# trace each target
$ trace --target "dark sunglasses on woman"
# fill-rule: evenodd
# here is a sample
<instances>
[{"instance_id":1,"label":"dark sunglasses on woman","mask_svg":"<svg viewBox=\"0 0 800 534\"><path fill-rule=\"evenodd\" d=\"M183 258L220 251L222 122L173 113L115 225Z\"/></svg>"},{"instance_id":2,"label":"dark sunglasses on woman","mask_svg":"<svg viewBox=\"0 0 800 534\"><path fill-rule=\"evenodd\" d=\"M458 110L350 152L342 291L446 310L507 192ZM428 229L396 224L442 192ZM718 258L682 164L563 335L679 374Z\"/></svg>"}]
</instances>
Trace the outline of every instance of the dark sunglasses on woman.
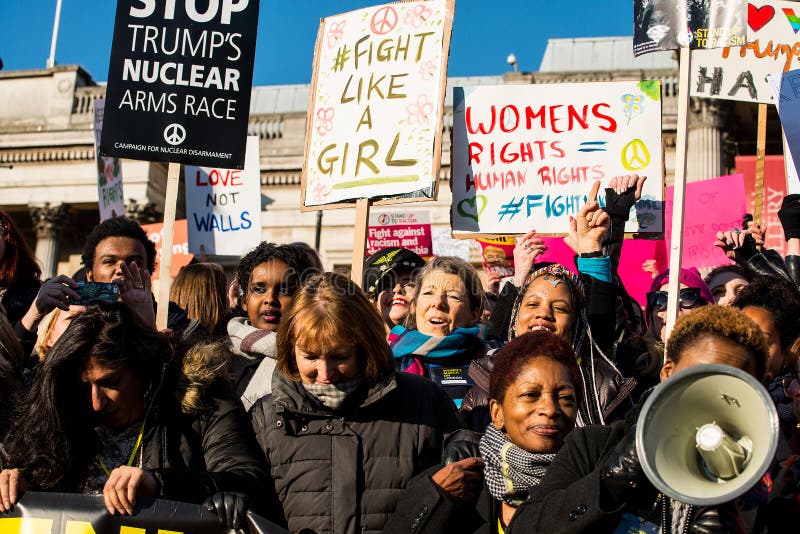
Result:
<instances>
[{"instance_id":1,"label":"dark sunglasses on woman","mask_svg":"<svg viewBox=\"0 0 800 534\"><path fill-rule=\"evenodd\" d=\"M701 297L699 288L682 288L680 291L680 309L691 309L706 304L706 301ZM647 293L647 306L657 312L667 310L668 292L664 291L653 291Z\"/></svg>"}]
</instances>

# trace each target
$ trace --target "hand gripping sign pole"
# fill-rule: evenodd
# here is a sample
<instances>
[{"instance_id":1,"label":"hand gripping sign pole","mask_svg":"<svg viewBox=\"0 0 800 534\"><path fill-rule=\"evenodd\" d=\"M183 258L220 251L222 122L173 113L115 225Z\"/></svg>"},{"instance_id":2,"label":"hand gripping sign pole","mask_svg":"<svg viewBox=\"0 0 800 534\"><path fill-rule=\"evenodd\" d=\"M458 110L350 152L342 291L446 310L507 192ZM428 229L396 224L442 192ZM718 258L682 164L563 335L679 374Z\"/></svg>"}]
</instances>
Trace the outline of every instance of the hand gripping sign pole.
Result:
<instances>
[{"instance_id":1,"label":"hand gripping sign pole","mask_svg":"<svg viewBox=\"0 0 800 534\"><path fill-rule=\"evenodd\" d=\"M676 151L672 226L670 249L670 274L668 288L668 300L666 338L670 335L678 316L680 289L680 272L683 241L684 202L686 182L688 126L688 119L690 95L690 86L691 50L687 47L680 47L680 61L678 100L678 115L676 141Z\"/></svg>"},{"instance_id":2,"label":"hand gripping sign pole","mask_svg":"<svg viewBox=\"0 0 800 534\"><path fill-rule=\"evenodd\" d=\"M159 267L159 291L157 305L156 326L158 330L167 329L169 296L171 283L170 269L172 264L173 246L173 237L180 172L180 163L169 163L168 172L163 227L161 255Z\"/></svg>"}]
</instances>

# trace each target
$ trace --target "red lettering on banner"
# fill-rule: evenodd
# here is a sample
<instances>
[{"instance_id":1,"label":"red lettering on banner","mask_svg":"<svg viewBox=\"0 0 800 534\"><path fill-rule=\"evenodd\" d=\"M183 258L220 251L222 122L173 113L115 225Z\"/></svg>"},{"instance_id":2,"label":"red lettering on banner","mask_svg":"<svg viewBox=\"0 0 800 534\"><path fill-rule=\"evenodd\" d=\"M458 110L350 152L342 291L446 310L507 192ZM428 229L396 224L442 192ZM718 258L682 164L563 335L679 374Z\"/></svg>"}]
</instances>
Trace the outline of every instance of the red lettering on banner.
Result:
<instances>
[{"instance_id":1,"label":"red lettering on banner","mask_svg":"<svg viewBox=\"0 0 800 534\"><path fill-rule=\"evenodd\" d=\"M238 187L243 185L241 181L241 170L221 169L212 169L207 175L198 169L196 176L196 186L214 186L221 185L225 187ZM202 180L207 176L207 181Z\"/></svg>"}]
</instances>

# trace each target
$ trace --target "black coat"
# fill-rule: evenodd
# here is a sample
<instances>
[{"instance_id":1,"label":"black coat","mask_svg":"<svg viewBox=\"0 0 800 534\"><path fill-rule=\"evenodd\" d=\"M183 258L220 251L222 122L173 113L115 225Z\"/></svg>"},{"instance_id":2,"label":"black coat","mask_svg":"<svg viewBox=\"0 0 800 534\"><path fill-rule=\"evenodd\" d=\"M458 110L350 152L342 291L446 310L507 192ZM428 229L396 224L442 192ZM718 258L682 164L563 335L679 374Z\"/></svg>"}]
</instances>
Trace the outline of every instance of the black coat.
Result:
<instances>
[{"instance_id":1,"label":"black coat","mask_svg":"<svg viewBox=\"0 0 800 534\"><path fill-rule=\"evenodd\" d=\"M614 533L624 513L630 513L647 519L655 524L660 524L661 510L657 503L658 491L649 483L639 484L636 498L627 502L616 502L605 489L600 478L602 466L629 429L623 421L609 426L594 425L575 429L568 436L541 483L533 492L529 501L520 507L511 522L507 534L538 532L583 533ZM775 483L767 501L759 507L744 511L737 509L734 503L726 503L715 508L725 520L726 527L706 532L735 532L756 533L785 531L785 526L797 521L800 513L796 498L800 493L800 470L787 459L785 449L780 448L770 475ZM688 533L695 532L691 527L712 509L693 507L690 513ZM784 529L769 526L784 524Z\"/></svg>"},{"instance_id":2,"label":"black coat","mask_svg":"<svg viewBox=\"0 0 800 534\"><path fill-rule=\"evenodd\" d=\"M152 472L161 485L159 497L183 502L200 503L209 496L219 491L233 491L247 493L253 503L267 502L263 497L270 487L264 457L256 441L247 417L232 390L227 384L218 383L207 392L209 409L198 415L189 415L182 412L173 395L174 389L163 394L148 419L143 440L142 467ZM259 511L266 517L275 518L275 509L258 506Z\"/></svg>"},{"instance_id":3,"label":"black coat","mask_svg":"<svg viewBox=\"0 0 800 534\"><path fill-rule=\"evenodd\" d=\"M401 497L394 514L384 528L384 534L496 534L498 517L500 513L500 503L492 497L485 483L480 495L475 503L459 503L445 496L437 487L431 477L444 465L438 465L421 474L413 480Z\"/></svg>"},{"instance_id":4,"label":"black coat","mask_svg":"<svg viewBox=\"0 0 800 534\"><path fill-rule=\"evenodd\" d=\"M304 529L316 533L353 534L357 532L378 533L382 531L406 485L419 473L440 462L443 436L459 427L454 405L440 388L425 378L405 373L395 373L368 389L365 384L350 395L340 411L334 412L311 399L301 384L288 380L277 369L273 375L272 392L255 403L251 411L251 417L258 441L266 455L272 477L290 530L294 532Z\"/></svg>"}]
</instances>

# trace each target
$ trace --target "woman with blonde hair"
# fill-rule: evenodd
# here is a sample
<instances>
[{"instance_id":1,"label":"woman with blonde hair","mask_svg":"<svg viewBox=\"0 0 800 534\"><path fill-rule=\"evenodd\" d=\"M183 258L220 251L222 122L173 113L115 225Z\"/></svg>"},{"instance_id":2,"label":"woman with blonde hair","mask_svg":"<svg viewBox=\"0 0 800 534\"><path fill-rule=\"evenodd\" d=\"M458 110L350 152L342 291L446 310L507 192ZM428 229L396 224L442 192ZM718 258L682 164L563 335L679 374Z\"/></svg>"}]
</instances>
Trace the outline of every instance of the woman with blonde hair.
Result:
<instances>
[{"instance_id":1,"label":"woman with blonde hair","mask_svg":"<svg viewBox=\"0 0 800 534\"><path fill-rule=\"evenodd\" d=\"M333 272L312 277L297 291L293 304L279 325L276 349L277 364L270 394L256 402L250 414L259 444L264 450L289 529L293 532L304 530L334 533L381 533L407 483L416 475L440 461L443 436L458 427L455 409L446 394L428 379L394 371L391 352L386 342L383 320L362 290L347 278Z\"/></svg>"},{"instance_id":2,"label":"woman with blonde hair","mask_svg":"<svg viewBox=\"0 0 800 534\"><path fill-rule=\"evenodd\" d=\"M175 279L170 290L170 300L186 311L189 319L198 321L208 334L217 334L224 335L227 292L227 279L222 269L219 265L208 263L188 264L182 268Z\"/></svg>"}]
</instances>

